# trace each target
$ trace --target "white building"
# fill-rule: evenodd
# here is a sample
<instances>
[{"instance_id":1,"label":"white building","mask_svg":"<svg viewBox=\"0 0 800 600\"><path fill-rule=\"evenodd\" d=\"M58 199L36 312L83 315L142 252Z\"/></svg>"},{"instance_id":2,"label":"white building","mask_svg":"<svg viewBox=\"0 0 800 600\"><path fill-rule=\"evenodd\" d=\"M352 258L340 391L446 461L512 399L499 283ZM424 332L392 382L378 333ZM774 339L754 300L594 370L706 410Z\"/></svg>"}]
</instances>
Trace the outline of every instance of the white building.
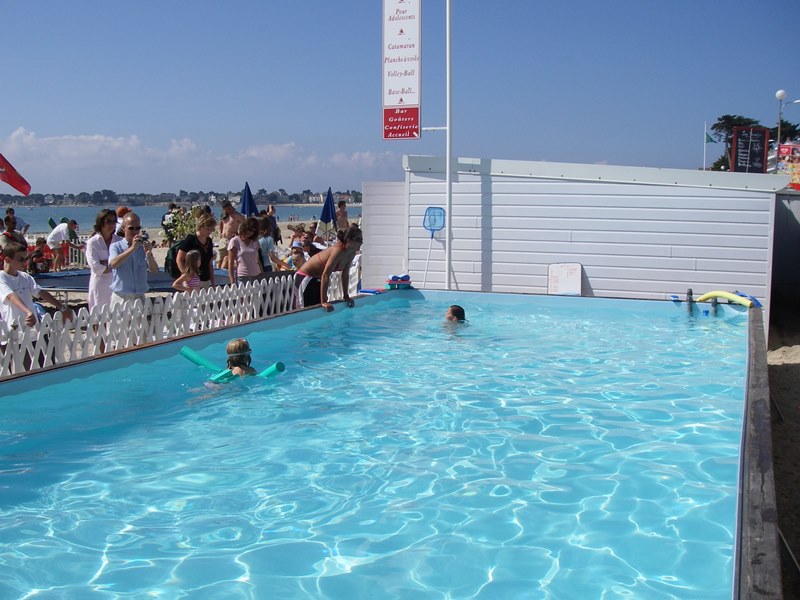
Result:
<instances>
[{"instance_id":1,"label":"white building","mask_svg":"<svg viewBox=\"0 0 800 600\"><path fill-rule=\"evenodd\" d=\"M553 264L580 263L582 296L652 299L684 298L690 288L696 297L711 290L739 290L760 299L767 310L771 299L773 267L783 263L782 257L772 259L776 243L774 232L792 219L791 201L799 196L784 190L789 178L773 175L463 158L453 159L450 250L448 255L445 229L432 234L422 227L426 207L446 207L444 158L408 156L404 158L405 182L364 183L362 217L365 239L362 278L364 287L383 287L386 275L408 272L418 288L425 278L427 289L548 294L548 267ZM798 277L793 269L786 269L779 284ZM444 267L450 261L449 283Z\"/></svg>"}]
</instances>

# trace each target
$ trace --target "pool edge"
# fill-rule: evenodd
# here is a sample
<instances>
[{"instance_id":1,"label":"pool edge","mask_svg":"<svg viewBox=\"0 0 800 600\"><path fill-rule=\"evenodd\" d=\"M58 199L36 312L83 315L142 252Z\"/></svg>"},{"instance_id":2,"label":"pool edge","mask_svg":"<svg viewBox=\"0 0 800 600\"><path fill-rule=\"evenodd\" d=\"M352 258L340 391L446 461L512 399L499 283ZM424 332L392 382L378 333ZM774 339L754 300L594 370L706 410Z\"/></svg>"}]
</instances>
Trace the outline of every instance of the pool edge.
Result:
<instances>
[{"instance_id":1,"label":"pool edge","mask_svg":"<svg viewBox=\"0 0 800 600\"><path fill-rule=\"evenodd\" d=\"M763 327L763 313L761 309L750 309L748 344L748 360L744 432L744 443L741 467L739 537L735 598L767 598L774 600L783 598L776 497L772 456L772 439L766 340Z\"/></svg>"}]
</instances>

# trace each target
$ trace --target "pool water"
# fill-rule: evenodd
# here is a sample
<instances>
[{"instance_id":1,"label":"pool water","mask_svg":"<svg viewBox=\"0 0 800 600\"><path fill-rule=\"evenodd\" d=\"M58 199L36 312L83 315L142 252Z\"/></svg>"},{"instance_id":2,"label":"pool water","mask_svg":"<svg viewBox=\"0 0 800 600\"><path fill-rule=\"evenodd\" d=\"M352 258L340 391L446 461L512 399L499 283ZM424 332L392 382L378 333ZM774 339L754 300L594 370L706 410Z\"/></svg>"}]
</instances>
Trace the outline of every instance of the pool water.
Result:
<instances>
[{"instance_id":1,"label":"pool water","mask_svg":"<svg viewBox=\"0 0 800 600\"><path fill-rule=\"evenodd\" d=\"M178 349L130 354L122 365L106 360L52 374L30 392L6 384L0 415L0 598L164 597L216 598L731 598L733 590L739 460L747 354L747 314L727 307L720 316L688 315L682 305L660 302L465 294L397 292L327 315L320 311L190 342L205 357L224 363L225 340L247 334L257 368L282 359L288 370L273 380L252 378L217 387L201 383L208 374L176 354ZM467 325L446 326L441 317L454 298L467 309Z\"/></svg>"}]
</instances>

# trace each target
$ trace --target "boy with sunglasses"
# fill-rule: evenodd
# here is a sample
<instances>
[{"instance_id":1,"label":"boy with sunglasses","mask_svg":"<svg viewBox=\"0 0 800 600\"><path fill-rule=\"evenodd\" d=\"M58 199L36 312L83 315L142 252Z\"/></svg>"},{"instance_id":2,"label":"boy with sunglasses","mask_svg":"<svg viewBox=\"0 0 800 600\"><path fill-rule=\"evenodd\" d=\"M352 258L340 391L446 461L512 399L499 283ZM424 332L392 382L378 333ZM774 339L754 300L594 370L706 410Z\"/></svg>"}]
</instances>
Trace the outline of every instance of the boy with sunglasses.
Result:
<instances>
[{"instance_id":1,"label":"boy with sunglasses","mask_svg":"<svg viewBox=\"0 0 800 600\"><path fill-rule=\"evenodd\" d=\"M4 267L0 274L0 317L9 324L14 323L21 317L27 326L34 326L38 320L33 302L34 297L39 298L58 308L62 313L65 319L73 319L73 313L66 303L62 303L47 291L40 288L32 276L24 271L29 258L27 247L20 244L13 243L6 246L4 253Z\"/></svg>"}]
</instances>

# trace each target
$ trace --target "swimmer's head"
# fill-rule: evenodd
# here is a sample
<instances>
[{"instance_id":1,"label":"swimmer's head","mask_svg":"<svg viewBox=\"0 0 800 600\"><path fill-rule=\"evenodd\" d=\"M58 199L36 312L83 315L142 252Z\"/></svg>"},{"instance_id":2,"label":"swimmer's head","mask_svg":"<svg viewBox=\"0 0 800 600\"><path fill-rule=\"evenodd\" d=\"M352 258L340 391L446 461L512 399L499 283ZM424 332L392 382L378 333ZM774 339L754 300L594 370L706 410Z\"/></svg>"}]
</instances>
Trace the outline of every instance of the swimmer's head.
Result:
<instances>
[{"instance_id":1,"label":"swimmer's head","mask_svg":"<svg viewBox=\"0 0 800 600\"><path fill-rule=\"evenodd\" d=\"M229 341L226 348L227 358L227 368L231 369L237 367L250 366L251 360L251 349L248 342L245 338L239 338Z\"/></svg>"},{"instance_id":2,"label":"swimmer's head","mask_svg":"<svg viewBox=\"0 0 800 600\"><path fill-rule=\"evenodd\" d=\"M462 323L466 320L465 313L463 307L456 305L451 305L447 310L445 317L447 321L454 322Z\"/></svg>"}]
</instances>

